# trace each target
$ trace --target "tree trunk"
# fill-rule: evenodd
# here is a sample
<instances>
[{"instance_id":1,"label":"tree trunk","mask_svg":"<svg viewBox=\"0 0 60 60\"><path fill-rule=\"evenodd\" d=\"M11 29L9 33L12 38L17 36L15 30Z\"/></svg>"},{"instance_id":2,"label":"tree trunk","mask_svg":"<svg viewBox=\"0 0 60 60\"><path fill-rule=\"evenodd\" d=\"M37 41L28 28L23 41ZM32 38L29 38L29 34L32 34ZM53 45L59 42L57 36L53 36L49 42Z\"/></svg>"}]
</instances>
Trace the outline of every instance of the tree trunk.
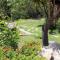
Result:
<instances>
[{"instance_id":1,"label":"tree trunk","mask_svg":"<svg viewBox=\"0 0 60 60\"><path fill-rule=\"evenodd\" d=\"M43 46L48 46L49 45L48 38L48 30L50 17L50 0L48 0L47 4L49 5L47 5L48 7L47 6L48 10L46 16L46 21L42 28L43 34L42 38L43 36ZM45 13L46 13L46 12L45 11Z\"/></svg>"},{"instance_id":2,"label":"tree trunk","mask_svg":"<svg viewBox=\"0 0 60 60\"><path fill-rule=\"evenodd\" d=\"M48 40L48 27L47 22L46 24L42 26L43 36L42 35L43 39L43 46L48 46L49 45Z\"/></svg>"}]
</instances>

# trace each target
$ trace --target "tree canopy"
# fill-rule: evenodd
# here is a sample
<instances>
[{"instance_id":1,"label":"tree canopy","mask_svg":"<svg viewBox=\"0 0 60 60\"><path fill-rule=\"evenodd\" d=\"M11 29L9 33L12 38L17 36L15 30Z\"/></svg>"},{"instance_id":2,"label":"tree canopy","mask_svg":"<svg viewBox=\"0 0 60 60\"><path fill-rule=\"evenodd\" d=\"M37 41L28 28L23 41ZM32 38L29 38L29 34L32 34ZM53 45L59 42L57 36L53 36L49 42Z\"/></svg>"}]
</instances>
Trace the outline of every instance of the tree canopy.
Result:
<instances>
[{"instance_id":1,"label":"tree canopy","mask_svg":"<svg viewBox=\"0 0 60 60\"><path fill-rule=\"evenodd\" d=\"M24 1L20 0L1 0L0 3L0 13L1 11L0 18L6 19L4 18L8 17L12 17L13 19L26 18L38 18L46 16L48 10L47 6L48 8L47 1L48 0L22 0Z\"/></svg>"}]
</instances>

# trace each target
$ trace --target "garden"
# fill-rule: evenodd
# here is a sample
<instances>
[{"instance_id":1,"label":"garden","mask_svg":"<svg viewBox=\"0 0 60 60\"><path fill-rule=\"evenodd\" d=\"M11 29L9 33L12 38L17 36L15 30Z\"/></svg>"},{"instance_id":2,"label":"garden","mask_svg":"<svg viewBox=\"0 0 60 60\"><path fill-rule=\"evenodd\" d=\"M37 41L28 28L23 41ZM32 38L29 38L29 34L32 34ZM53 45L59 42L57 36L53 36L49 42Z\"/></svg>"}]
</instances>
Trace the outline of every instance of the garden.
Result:
<instances>
[{"instance_id":1,"label":"garden","mask_svg":"<svg viewBox=\"0 0 60 60\"><path fill-rule=\"evenodd\" d=\"M3 21L0 22L0 60L44 60L46 59L38 54L41 52L42 48L42 29L41 31L42 26L44 23L44 18L40 19L42 20L35 20L31 19L25 20L23 19L15 21L16 26L12 28L9 28L8 25L9 23L8 22L3 20ZM60 39L59 35L60 36L59 32L58 34L59 28L58 30L54 30L54 34L49 34L49 40L53 40L59 43L60 43L59 39ZM26 31L30 33L32 34L27 34ZM25 29L23 30L25 31L22 30L22 31L18 29ZM57 26L59 27L59 23ZM18 27L20 28L17 28ZM26 34L28 35L25 35Z\"/></svg>"},{"instance_id":2,"label":"garden","mask_svg":"<svg viewBox=\"0 0 60 60\"><path fill-rule=\"evenodd\" d=\"M49 41L50 42L54 42L60 45L60 6L59 8L60 4L60 1L58 0L54 0L54 2L51 0L1 0L0 3L0 60L47 60L47 58L42 55L45 55L45 54L42 54L43 48L43 46L46 50L49 49ZM58 52L56 53L60 52L55 49ZM48 56L46 57L50 58ZM47 54L45 51L46 54L47 56ZM47 46L48 48L46 48Z\"/></svg>"}]
</instances>

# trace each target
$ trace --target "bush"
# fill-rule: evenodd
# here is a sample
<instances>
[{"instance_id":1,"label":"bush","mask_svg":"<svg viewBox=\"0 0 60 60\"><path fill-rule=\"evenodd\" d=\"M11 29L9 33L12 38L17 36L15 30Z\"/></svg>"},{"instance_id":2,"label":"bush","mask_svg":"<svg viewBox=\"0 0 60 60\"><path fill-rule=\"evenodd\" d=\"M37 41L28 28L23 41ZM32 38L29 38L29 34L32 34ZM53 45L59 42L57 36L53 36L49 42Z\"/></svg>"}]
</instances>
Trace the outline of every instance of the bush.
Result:
<instances>
[{"instance_id":1,"label":"bush","mask_svg":"<svg viewBox=\"0 0 60 60\"><path fill-rule=\"evenodd\" d=\"M35 41L28 43L22 46L20 53L24 55L29 56L33 54L33 55L37 55L37 51L41 51L41 47L39 43L37 42L33 42Z\"/></svg>"},{"instance_id":2,"label":"bush","mask_svg":"<svg viewBox=\"0 0 60 60\"><path fill-rule=\"evenodd\" d=\"M20 48L20 53L18 55L17 60L45 60L45 58L38 56L38 55L37 51L41 51L41 48L40 43L32 41L33 42L30 42L22 46L21 50Z\"/></svg>"},{"instance_id":3,"label":"bush","mask_svg":"<svg viewBox=\"0 0 60 60\"><path fill-rule=\"evenodd\" d=\"M2 48L0 47L0 60L47 60L44 58L40 56L38 56L37 51L40 51L41 50L41 46L40 49L37 49L39 44L35 43L36 42L28 43L27 45L25 45L21 48L21 51L18 52L17 51L15 51L12 49L5 52L2 46ZM37 46L36 45L37 45ZM8 47L7 48L8 48ZM37 47L37 48L36 48ZM24 50L23 50L24 49Z\"/></svg>"},{"instance_id":4,"label":"bush","mask_svg":"<svg viewBox=\"0 0 60 60\"><path fill-rule=\"evenodd\" d=\"M19 40L19 36L18 31L15 27L11 29L8 28L4 21L1 21L0 24L0 46L6 45L9 46L13 47L15 50L17 48L18 40Z\"/></svg>"},{"instance_id":5,"label":"bush","mask_svg":"<svg viewBox=\"0 0 60 60\"><path fill-rule=\"evenodd\" d=\"M10 51L9 51L4 55L11 60L14 60L12 59L16 58L16 52L12 50Z\"/></svg>"},{"instance_id":6,"label":"bush","mask_svg":"<svg viewBox=\"0 0 60 60\"><path fill-rule=\"evenodd\" d=\"M4 58L4 53L1 47L0 50L0 60L3 60Z\"/></svg>"},{"instance_id":7,"label":"bush","mask_svg":"<svg viewBox=\"0 0 60 60\"><path fill-rule=\"evenodd\" d=\"M37 51L41 51L41 47L39 43L37 42L33 42L35 41L28 43L23 46L22 47L19 54L18 55L17 60L45 60L45 58L38 56L38 55Z\"/></svg>"}]
</instances>

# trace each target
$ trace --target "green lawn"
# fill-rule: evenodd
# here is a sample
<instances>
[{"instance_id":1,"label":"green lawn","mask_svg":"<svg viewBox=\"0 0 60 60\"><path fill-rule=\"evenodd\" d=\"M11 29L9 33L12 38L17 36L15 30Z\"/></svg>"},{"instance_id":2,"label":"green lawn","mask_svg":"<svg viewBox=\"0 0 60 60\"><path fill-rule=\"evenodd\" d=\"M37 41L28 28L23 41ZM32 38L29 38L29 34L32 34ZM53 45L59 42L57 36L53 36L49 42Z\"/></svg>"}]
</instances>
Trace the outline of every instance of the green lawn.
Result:
<instances>
[{"instance_id":1,"label":"green lawn","mask_svg":"<svg viewBox=\"0 0 60 60\"><path fill-rule=\"evenodd\" d=\"M49 33L49 40L52 40L58 42L56 43L60 43L60 34L58 33L54 35L50 35Z\"/></svg>"},{"instance_id":2,"label":"green lawn","mask_svg":"<svg viewBox=\"0 0 60 60\"><path fill-rule=\"evenodd\" d=\"M21 40L26 42L29 41L27 42L32 41L41 41L40 37L42 37L42 32L41 27L38 26L45 24L44 23L44 19L38 20L28 19L26 20L22 19L24 20L21 19L17 21L15 22L17 22L17 26L18 26L29 32L33 33L33 35L31 36L21 36Z\"/></svg>"},{"instance_id":3,"label":"green lawn","mask_svg":"<svg viewBox=\"0 0 60 60\"><path fill-rule=\"evenodd\" d=\"M39 38L42 37L42 28L41 30L42 26L40 25L43 25L45 20L44 18L41 19L37 20L39 19L35 20L37 19L33 20L35 19L20 19L16 21L17 26L18 26L29 32L33 33L33 35L31 36L21 36L21 40L27 42L28 40L28 42L32 40L35 41L39 41L43 40ZM59 43L60 43L60 34L58 33L57 33L54 35L49 34L48 37L49 35L49 40L53 40Z\"/></svg>"}]
</instances>

